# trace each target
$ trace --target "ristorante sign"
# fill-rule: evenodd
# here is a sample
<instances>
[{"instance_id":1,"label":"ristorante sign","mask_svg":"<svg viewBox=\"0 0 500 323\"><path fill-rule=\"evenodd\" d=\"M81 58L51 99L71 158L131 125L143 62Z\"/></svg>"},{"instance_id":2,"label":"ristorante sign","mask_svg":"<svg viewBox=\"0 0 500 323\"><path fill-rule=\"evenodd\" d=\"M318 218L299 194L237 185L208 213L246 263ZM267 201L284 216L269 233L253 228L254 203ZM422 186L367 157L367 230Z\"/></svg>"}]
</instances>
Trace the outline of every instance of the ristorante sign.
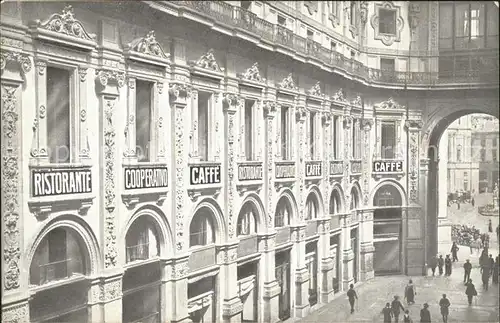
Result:
<instances>
[{"instance_id":1,"label":"ristorante sign","mask_svg":"<svg viewBox=\"0 0 500 323\"><path fill-rule=\"evenodd\" d=\"M373 172L380 173L384 173L403 172L403 161L374 161L373 164Z\"/></svg>"},{"instance_id":2,"label":"ristorante sign","mask_svg":"<svg viewBox=\"0 0 500 323\"><path fill-rule=\"evenodd\" d=\"M168 187L168 171L167 167L163 166L164 167L127 167L124 169L124 173L125 189L136 189L159 188L164 188Z\"/></svg>"},{"instance_id":3,"label":"ristorante sign","mask_svg":"<svg viewBox=\"0 0 500 323\"><path fill-rule=\"evenodd\" d=\"M33 197L51 196L73 194L92 193L92 174L90 169L50 169L47 168L43 169L31 170L31 191Z\"/></svg>"},{"instance_id":4,"label":"ristorante sign","mask_svg":"<svg viewBox=\"0 0 500 323\"><path fill-rule=\"evenodd\" d=\"M315 162L306 162L305 165L305 173L306 177L321 177L322 175L322 162L318 161L313 161Z\"/></svg>"},{"instance_id":5,"label":"ristorante sign","mask_svg":"<svg viewBox=\"0 0 500 323\"><path fill-rule=\"evenodd\" d=\"M242 164L238 165L238 180L241 181L262 180L263 178L263 166L260 164Z\"/></svg>"},{"instance_id":6,"label":"ristorante sign","mask_svg":"<svg viewBox=\"0 0 500 323\"><path fill-rule=\"evenodd\" d=\"M191 165L190 168L190 184L193 185L216 184L221 183L221 165Z\"/></svg>"}]
</instances>

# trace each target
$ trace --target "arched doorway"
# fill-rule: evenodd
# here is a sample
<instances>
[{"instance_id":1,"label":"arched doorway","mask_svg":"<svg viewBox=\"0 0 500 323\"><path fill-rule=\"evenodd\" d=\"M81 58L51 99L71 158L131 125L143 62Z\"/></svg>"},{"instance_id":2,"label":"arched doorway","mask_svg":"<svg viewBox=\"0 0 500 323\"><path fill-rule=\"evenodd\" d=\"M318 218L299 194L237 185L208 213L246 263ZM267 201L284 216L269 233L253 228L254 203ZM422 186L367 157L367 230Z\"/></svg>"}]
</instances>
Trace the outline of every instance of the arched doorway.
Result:
<instances>
[{"instance_id":1,"label":"arched doorway","mask_svg":"<svg viewBox=\"0 0 500 323\"><path fill-rule=\"evenodd\" d=\"M122 314L123 322L162 322L161 313L161 281L162 273L160 261L160 237L157 225L151 216L144 214L135 219L130 226L126 234L125 239L126 248L125 253L126 260L125 269L122 286L123 293L122 306Z\"/></svg>"},{"instance_id":2,"label":"arched doorway","mask_svg":"<svg viewBox=\"0 0 500 323\"><path fill-rule=\"evenodd\" d=\"M260 258L258 253L257 226L257 214L258 210L254 201L248 200L243 205L238 216L237 225L237 236L239 240L238 251L238 262L237 275L239 296L243 305L243 309L241 313L241 322L257 322L259 318L258 312L259 302L258 304L259 296L259 264Z\"/></svg>"},{"instance_id":3,"label":"arched doorway","mask_svg":"<svg viewBox=\"0 0 500 323\"><path fill-rule=\"evenodd\" d=\"M306 266L309 273L308 302L311 307L317 304L319 295L318 280L319 273L318 260L318 238L314 238L306 243ZM317 234L317 225L315 220L317 219L319 211L319 203L317 195L313 192L310 192L306 200L305 210L306 214L306 221L308 221L306 229L306 238Z\"/></svg>"},{"instance_id":4,"label":"arched doorway","mask_svg":"<svg viewBox=\"0 0 500 323\"><path fill-rule=\"evenodd\" d=\"M330 228L331 232L330 237L330 254L333 259L334 267L332 271L333 275L332 280L332 287L335 293L340 292L340 278L341 280L340 272L341 274L340 267L341 263L340 261L341 257L340 246L340 238L341 234L340 219L339 213L343 212L342 211L342 199L338 188L334 188L331 194L329 203L330 221Z\"/></svg>"},{"instance_id":5,"label":"arched doorway","mask_svg":"<svg viewBox=\"0 0 500 323\"><path fill-rule=\"evenodd\" d=\"M448 148L443 149L443 135L452 123L462 117L473 114L485 114L498 119L498 102L496 105L484 106L458 108L452 112L446 110L439 112L433 119L438 121L431 122L424 138L427 139L423 148L427 150L428 164L428 171L425 185L427 226L426 227L426 257L427 261L441 251L448 252L451 245L451 221L447 214L448 210ZM478 187L477 191L480 191L481 181L480 169L477 175ZM481 160L481 151L483 151L483 146L476 150L478 155L476 159ZM451 157L458 158L458 152L452 152ZM498 161L491 163L498 167Z\"/></svg>"},{"instance_id":6,"label":"arched doorway","mask_svg":"<svg viewBox=\"0 0 500 323\"><path fill-rule=\"evenodd\" d=\"M350 231L350 235L351 249L354 255L352 263L352 270L354 282L355 284L359 279L359 232L358 230L359 226L355 227L351 227ZM361 190L358 183L356 183L352 186L350 194L351 196L350 209L350 213L356 213L360 206Z\"/></svg>"},{"instance_id":7,"label":"arched doorway","mask_svg":"<svg viewBox=\"0 0 500 323\"><path fill-rule=\"evenodd\" d=\"M58 226L46 233L37 246L30 265L30 273L29 284L32 295L29 302L31 322L89 322L88 297L90 285L88 277L91 268L89 252L80 234L72 228L64 226Z\"/></svg>"},{"instance_id":8,"label":"arched doorway","mask_svg":"<svg viewBox=\"0 0 500 323\"><path fill-rule=\"evenodd\" d=\"M277 250L275 256L275 275L280 288L278 314L279 319L283 321L291 317L291 293L292 289L291 282L291 272L290 249L285 250ZM286 196L282 196L278 201L275 214L275 227L278 228L286 227L290 225L291 219L292 209L290 201ZM288 231L288 240L289 238L289 229Z\"/></svg>"},{"instance_id":9,"label":"arched doorway","mask_svg":"<svg viewBox=\"0 0 500 323\"><path fill-rule=\"evenodd\" d=\"M217 235L216 219L213 209L207 205L201 205L194 214L189 227L190 248L189 267L190 274L188 278L188 307L191 320L196 323L218 322L217 297L218 279L219 269L216 265L216 253L215 246Z\"/></svg>"},{"instance_id":10,"label":"arched doorway","mask_svg":"<svg viewBox=\"0 0 500 323\"><path fill-rule=\"evenodd\" d=\"M402 252L402 196L394 184L382 184L376 191L373 198L374 214L374 221L373 230L375 251L374 256L374 269L375 275L379 275L398 274L402 272L403 265Z\"/></svg>"}]
</instances>

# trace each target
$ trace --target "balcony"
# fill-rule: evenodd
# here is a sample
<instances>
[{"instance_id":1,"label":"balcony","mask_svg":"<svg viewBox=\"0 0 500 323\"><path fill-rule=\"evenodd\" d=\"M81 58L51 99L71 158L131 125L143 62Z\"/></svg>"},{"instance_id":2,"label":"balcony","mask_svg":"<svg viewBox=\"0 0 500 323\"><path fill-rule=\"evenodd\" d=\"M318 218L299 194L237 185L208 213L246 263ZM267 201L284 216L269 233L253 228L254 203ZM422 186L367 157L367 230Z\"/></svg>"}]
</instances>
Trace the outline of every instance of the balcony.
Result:
<instances>
[{"instance_id":1,"label":"balcony","mask_svg":"<svg viewBox=\"0 0 500 323\"><path fill-rule=\"evenodd\" d=\"M71 277L75 274L82 274L82 265L81 261L76 260L72 259L63 259L65 260L56 261L41 265L39 267L40 278L39 283L41 285L54 281L66 279Z\"/></svg>"},{"instance_id":2,"label":"balcony","mask_svg":"<svg viewBox=\"0 0 500 323\"><path fill-rule=\"evenodd\" d=\"M140 244L132 246L127 246L126 249L126 253L127 263L130 262L143 260L147 260L149 257L149 243L143 243L145 244Z\"/></svg>"},{"instance_id":3,"label":"balcony","mask_svg":"<svg viewBox=\"0 0 500 323\"><path fill-rule=\"evenodd\" d=\"M324 47L319 43L311 39L307 39L296 34L292 31L283 26L273 24L259 17L255 14L240 7L233 6L227 3L220 1L163 1L160 5L172 7L180 11L189 11L204 15L215 23L225 25L241 33L251 34L267 45L266 47L272 46L278 51L282 48L296 55L301 55L316 65L323 65L328 69L333 69L357 77L359 81L364 83L386 85L405 85L426 86L452 84L466 84L475 83L498 84L498 69L485 70L478 74L474 71L464 71L465 77L460 76L448 78L442 76L436 72L386 72L379 69L369 68L362 63L346 57L341 54ZM427 56L419 57L428 61L438 57ZM487 40L488 48L498 46Z\"/></svg>"}]
</instances>

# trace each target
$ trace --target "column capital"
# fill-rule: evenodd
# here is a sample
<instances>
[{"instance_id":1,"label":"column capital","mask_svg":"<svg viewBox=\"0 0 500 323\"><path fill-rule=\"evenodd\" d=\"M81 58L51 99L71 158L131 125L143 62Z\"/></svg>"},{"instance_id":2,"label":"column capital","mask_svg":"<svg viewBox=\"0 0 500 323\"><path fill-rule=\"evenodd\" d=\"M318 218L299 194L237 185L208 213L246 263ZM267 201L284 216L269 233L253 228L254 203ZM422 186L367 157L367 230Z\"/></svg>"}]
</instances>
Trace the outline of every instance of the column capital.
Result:
<instances>
[{"instance_id":1,"label":"column capital","mask_svg":"<svg viewBox=\"0 0 500 323\"><path fill-rule=\"evenodd\" d=\"M0 71L4 71L9 65L14 69L19 69L25 74L31 71L32 65L30 57L26 54L19 52L10 51L2 49L0 56Z\"/></svg>"},{"instance_id":2,"label":"column capital","mask_svg":"<svg viewBox=\"0 0 500 323\"><path fill-rule=\"evenodd\" d=\"M228 112L230 114L235 114L237 110L237 107L241 98L240 98L238 94L234 93L224 93L223 96L223 106L224 110Z\"/></svg>"},{"instance_id":3,"label":"column capital","mask_svg":"<svg viewBox=\"0 0 500 323\"><path fill-rule=\"evenodd\" d=\"M307 114L306 108L303 106L298 106L296 109L296 120L302 123L305 122Z\"/></svg>"},{"instance_id":4,"label":"column capital","mask_svg":"<svg viewBox=\"0 0 500 323\"><path fill-rule=\"evenodd\" d=\"M119 71L104 69L98 69L95 71L96 77L95 79L96 83L96 91L98 95L103 95L117 97L119 96L119 90L125 83L125 71Z\"/></svg>"},{"instance_id":5,"label":"column capital","mask_svg":"<svg viewBox=\"0 0 500 323\"><path fill-rule=\"evenodd\" d=\"M176 103L176 104L183 103L185 106L185 100L191 96L192 91L191 87L184 83L170 83L169 86L170 101Z\"/></svg>"},{"instance_id":6,"label":"column capital","mask_svg":"<svg viewBox=\"0 0 500 323\"><path fill-rule=\"evenodd\" d=\"M419 131L422 129L423 125L423 124L422 120L405 120L405 122L404 126L407 131Z\"/></svg>"},{"instance_id":7,"label":"column capital","mask_svg":"<svg viewBox=\"0 0 500 323\"><path fill-rule=\"evenodd\" d=\"M267 118L274 118L276 112L279 107L279 104L275 101L267 100L263 102L263 110Z\"/></svg>"},{"instance_id":8,"label":"column capital","mask_svg":"<svg viewBox=\"0 0 500 323\"><path fill-rule=\"evenodd\" d=\"M348 129L351 128L353 122L353 118L349 115L344 115L343 120L343 122L344 128Z\"/></svg>"},{"instance_id":9,"label":"column capital","mask_svg":"<svg viewBox=\"0 0 500 323\"><path fill-rule=\"evenodd\" d=\"M374 123L374 120L372 119L362 119L361 124L362 129L367 132L369 132L371 129Z\"/></svg>"}]
</instances>

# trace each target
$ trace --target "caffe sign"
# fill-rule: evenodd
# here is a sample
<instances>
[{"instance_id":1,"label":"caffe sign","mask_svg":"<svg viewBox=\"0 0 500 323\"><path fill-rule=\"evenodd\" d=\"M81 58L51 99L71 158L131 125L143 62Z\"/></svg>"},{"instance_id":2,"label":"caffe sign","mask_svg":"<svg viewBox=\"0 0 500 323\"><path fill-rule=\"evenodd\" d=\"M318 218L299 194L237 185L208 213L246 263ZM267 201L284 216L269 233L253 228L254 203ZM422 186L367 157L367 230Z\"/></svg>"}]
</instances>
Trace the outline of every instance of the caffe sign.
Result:
<instances>
[{"instance_id":1,"label":"caffe sign","mask_svg":"<svg viewBox=\"0 0 500 323\"><path fill-rule=\"evenodd\" d=\"M318 161L319 162L306 162L305 167L305 173L306 177L321 177L322 175L322 162Z\"/></svg>"},{"instance_id":2,"label":"caffe sign","mask_svg":"<svg viewBox=\"0 0 500 323\"><path fill-rule=\"evenodd\" d=\"M263 179L263 166L260 164L255 165L253 164L240 164L242 165L238 165L238 180L240 181L261 180Z\"/></svg>"},{"instance_id":3,"label":"caffe sign","mask_svg":"<svg viewBox=\"0 0 500 323\"><path fill-rule=\"evenodd\" d=\"M380 173L386 173L403 172L403 161L374 161L373 164L373 172Z\"/></svg>"},{"instance_id":4,"label":"caffe sign","mask_svg":"<svg viewBox=\"0 0 500 323\"><path fill-rule=\"evenodd\" d=\"M168 187L168 171L167 167L127 167L124 171L125 189L136 189L159 188L163 188Z\"/></svg>"},{"instance_id":5,"label":"caffe sign","mask_svg":"<svg viewBox=\"0 0 500 323\"><path fill-rule=\"evenodd\" d=\"M39 169L31 171L31 189L33 197L54 196L72 194L92 193L92 174L90 169Z\"/></svg>"},{"instance_id":6,"label":"caffe sign","mask_svg":"<svg viewBox=\"0 0 500 323\"><path fill-rule=\"evenodd\" d=\"M189 171L190 169L190 184L193 185L216 184L221 183L221 165L191 165Z\"/></svg>"}]
</instances>

